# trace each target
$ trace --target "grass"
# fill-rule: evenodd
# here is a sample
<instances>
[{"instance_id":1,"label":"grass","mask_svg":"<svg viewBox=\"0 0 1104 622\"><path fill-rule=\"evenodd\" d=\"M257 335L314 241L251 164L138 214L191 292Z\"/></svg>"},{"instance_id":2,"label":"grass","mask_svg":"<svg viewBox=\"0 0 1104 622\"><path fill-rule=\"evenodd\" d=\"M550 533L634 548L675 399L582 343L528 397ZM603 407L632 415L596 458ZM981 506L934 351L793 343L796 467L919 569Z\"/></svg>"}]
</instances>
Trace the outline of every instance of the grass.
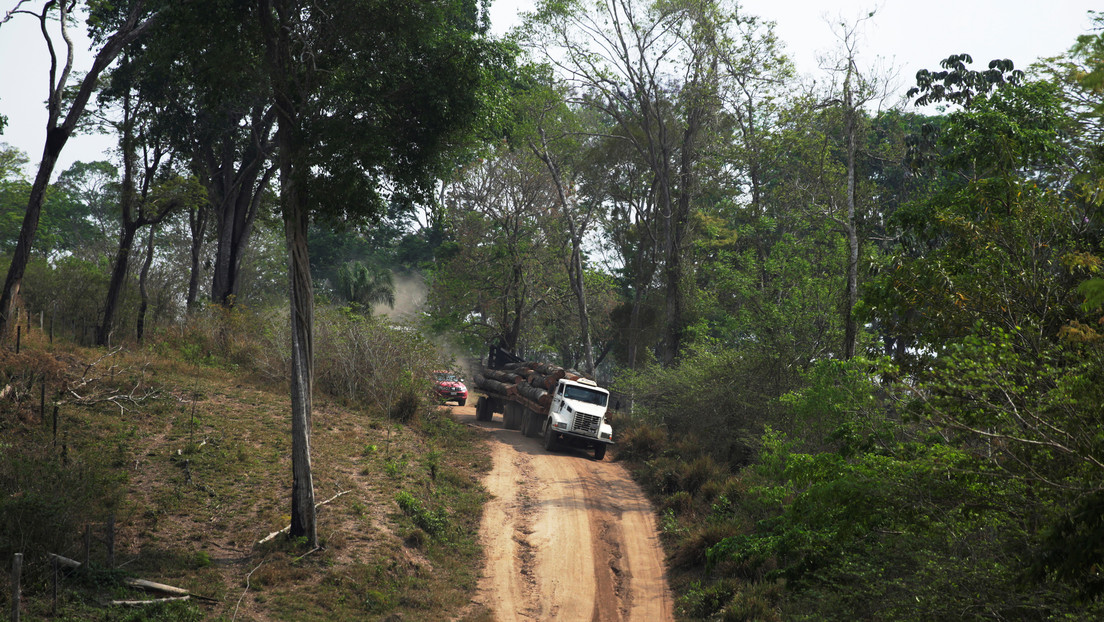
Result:
<instances>
[{"instance_id":1,"label":"grass","mask_svg":"<svg viewBox=\"0 0 1104 622\"><path fill-rule=\"evenodd\" d=\"M116 485L116 569L106 571L104 546L94 543L90 568L63 576L57 619L290 620L447 619L462 614L475 590L481 561L477 530L485 494L478 480L491 467L482 441L442 411L427 404L408 427L316 394L312 425L312 465L317 502L345 493L317 511L321 549L314 551L282 537L260 546L257 541L290 522L290 412L286 387L218 366L184 362L165 346L118 353L97 363L98 379L77 391L96 403L76 404L70 395L60 407L59 446L53 446L51 428L38 422L28 392L18 404L9 399L0 402L0 431L7 439L42 448L43 460L88 465ZM99 601L111 598L143 598L116 581L123 574L183 587L215 600L134 611L104 610ZM24 614L31 619L47 616L52 606L42 557L28 553L25 565ZM37 342L32 338L23 345L50 354L43 360L60 361L71 385L103 351ZM78 536L44 538L40 548L80 558ZM23 479L0 480L0 496L19 495ZM73 525L101 519L108 509L96 507L73 519ZM420 513L404 512L395 499L413 499ZM139 402L118 398L138 386ZM19 543L0 543L0 550L15 550ZM12 383L15 367L6 367L6 378Z\"/></svg>"}]
</instances>

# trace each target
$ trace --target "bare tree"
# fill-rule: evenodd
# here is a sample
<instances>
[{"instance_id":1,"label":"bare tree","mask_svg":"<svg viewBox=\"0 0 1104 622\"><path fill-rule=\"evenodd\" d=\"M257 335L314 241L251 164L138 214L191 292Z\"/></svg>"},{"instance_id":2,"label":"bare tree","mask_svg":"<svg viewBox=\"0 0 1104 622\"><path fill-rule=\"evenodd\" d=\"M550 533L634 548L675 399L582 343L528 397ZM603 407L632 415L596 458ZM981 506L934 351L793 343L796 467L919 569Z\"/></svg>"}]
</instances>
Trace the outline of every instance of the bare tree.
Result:
<instances>
[{"instance_id":1,"label":"bare tree","mask_svg":"<svg viewBox=\"0 0 1104 622\"><path fill-rule=\"evenodd\" d=\"M873 68L862 72L857 64L862 28L876 14L872 10L866 16L851 23L840 19L836 33L841 45L835 59L824 62L833 77L828 104L839 108L842 118L842 137L846 147L846 189L843 207L838 205L834 193L828 192L834 213L844 213L843 217L833 216L842 229L848 245L843 316L845 329L843 353L846 360L855 356L857 344L858 330L854 309L858 301L859 277L859 263L862 241L859 229L860 224L857 185L857 163L864 110L873 103L881 105L888 99L892 82L890 74Z\"/></svg>"},{"instance_id":2,"label":"bare tree","mask_svg":"<svg viewBox=\"0 0 1104 622\"><path fill-rule=\"evenodd\" d=\"M33 3L21 0L15 8L7 13L0 25L20 14L28 14L38 19L50 58L50 87L47 99L46 139L42 157L30 194L20 233L0 297L0 339L5 338L13 309L14 300L18 295L38 226L47 187L62 150L77 126L102 73L118 56L126 46L153 28L161 18L161 11L150 11L149 3L139 0L132 3L120 20L117 30L107 37L94 58L92 66L78 83L66 110L67 92L73 89L70 78L74 68L74 45L69 33L72 3L47 0L35 9L22 7ZM66 55L60 62L51 30L51 22L55 16Z\"/></svg>"}]
</instances>

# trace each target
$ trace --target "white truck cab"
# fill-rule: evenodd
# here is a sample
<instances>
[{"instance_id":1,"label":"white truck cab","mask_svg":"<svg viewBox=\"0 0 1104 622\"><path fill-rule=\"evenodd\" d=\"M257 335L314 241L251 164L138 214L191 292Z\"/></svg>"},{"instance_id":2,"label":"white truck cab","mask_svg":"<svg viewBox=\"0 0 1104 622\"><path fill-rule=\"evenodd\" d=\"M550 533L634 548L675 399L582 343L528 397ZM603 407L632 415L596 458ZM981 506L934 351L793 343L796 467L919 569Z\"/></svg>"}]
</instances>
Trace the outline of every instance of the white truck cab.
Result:
<instances>
[{"instance_id":1,"label":"white truck cab","mask_svg":"<svg viewBox=\"0 0 1104 622\"><path fill-rule=\"evenodd\" d=\"M552 450L561 442L568 444L594 448L594 458L601 461L604 457L607 446L613 443L612 428L606 420L606 416L609 402L609 392L590 380L582 378L578 380L562 379L558 381L549 409L544 431L544 442L547 449Z\"/></svg>"}]
</instances>

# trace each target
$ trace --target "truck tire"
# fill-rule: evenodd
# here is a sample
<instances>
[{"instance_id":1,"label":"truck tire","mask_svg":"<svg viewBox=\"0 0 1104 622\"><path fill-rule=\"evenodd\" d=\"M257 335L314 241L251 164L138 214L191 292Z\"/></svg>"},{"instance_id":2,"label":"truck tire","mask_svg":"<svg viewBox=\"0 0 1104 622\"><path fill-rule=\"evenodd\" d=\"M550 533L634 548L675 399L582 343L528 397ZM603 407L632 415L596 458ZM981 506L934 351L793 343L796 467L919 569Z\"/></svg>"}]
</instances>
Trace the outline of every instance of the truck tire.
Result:
<instances>
[{"instance_id":1,"label":"truck tire","mask_svg":"<svg viewBox=\"0 0 1104 622\"><path fill-rule=\"evenodd\" d=\"M461 398L457 400L458 407L459 406L465 406L466 400L466 398Z\"/></svg>"},{"instance_id":2,"label":"truck tire","mask_svg":"<svg viewBox=\"0 0 1104 622\"><path fill-rule=\"evenodd\" d=\"M544 426L544 446L546 450L550 452L556 450L558 446L557 439L557 434L554 430L551 424L551 420L548 420Z\"/></svg>"},{"instance_id":3,"label":"truck tire","mask_svg":"<svg viewBox=\"0 0 1104 622\"><path fill-rule=\"evenodd\" d=\"M476 410L476 417L477 421L490 421L493 416L493 412L491 411L490 404L486 398L480 397L477 403Z\"/></svg>"},{"instance_id":4,"label":"truck tire","mask_svg":"<svg viewBox=\"0 0 1104 622\"><path fill-rule=\"evenodd\" d=\"M597 444L594 448L594 458L596 461L600 461L604 459L606 453L607 445L605 444Z\"/></svg>"},{"instance_id":5,"label":"truck tire","mask_svg":"<svg viewBox=\"0 0 1104 622\"><path fill-rule=\"evenodd\" d=\"M540 415L532 410L526 409L523 416L522 429L523 435L527 437L539 437L541 432L540 425Z\"/></svg>"},{"instance_id":6,"label":"truck tire","mask_svg":"<svg viewBox=\"0 0 1104 622\"><path fill-rule=\"evenodd\" d=\"M521 423L522 408L519 404L511 402L506 405L506 411L504 415L504 425L507 429L516 430L520 429Z\"/></svg>"}]
</instances>

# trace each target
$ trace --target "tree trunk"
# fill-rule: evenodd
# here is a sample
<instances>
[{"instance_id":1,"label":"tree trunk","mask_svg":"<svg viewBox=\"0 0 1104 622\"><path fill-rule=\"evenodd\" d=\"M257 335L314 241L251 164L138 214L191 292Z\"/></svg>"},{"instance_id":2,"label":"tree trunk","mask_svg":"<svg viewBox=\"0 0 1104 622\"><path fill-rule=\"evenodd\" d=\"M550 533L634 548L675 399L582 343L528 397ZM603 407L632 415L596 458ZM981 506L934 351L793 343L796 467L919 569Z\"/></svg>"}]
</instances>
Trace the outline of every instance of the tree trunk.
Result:
<instances>
[{"instance_id":1,"label":"tree trunk","mask_svg":"<svg viewBox=\"0 0 1104 622\"><path fill-rule=\"evenodd\" d=\"M0 340L6 338L7 328L14 309L14 301L18 295L26 267L29 261L33 243L40 217L46 189L62 148L70 133L55 129L49 131L45 149L29 198L20 233L6 277L3 290L0 294Z\"/></svg>"},{"instance_id":2,"label":"tree trunk","mask_svg":"<svg viewBox=\"0 0 1104 622\"><path fill-rule=\"evenodd\" d=\"M188 291L186 301L186 310L189 315L194 312L197 303L200 274L200 265L210 208L209 204L204 204L191 209L189 215L189 226L192 237L190 247L190 273Z\"/></svg>"},{"instance_id":3,"label":"tree trunk","mask_svg":"<svg viewBox=\"0 0 1104 622\"><path fill-rule=\"evenodd\" d=\"M125 224L120 240L105 302L104 313L96 335L96 345L104 346L109 344L115 315L128 270L129 256L137 228L134 224L129 222Z\"/></svg>"},{"instance_id":4,"label":"tree trunk","mask_svg":"<svg viewBox=\"0 0 1104 622\"><path fill-rule=\"evenodd\" d=\"M154 251L154 241L156 230L156 226L151 226L147 240L146 255L140 274L139 283L139 288L141 300L138 312L136 331L136 339L139 344L143 341L144 334L145 318L149 304L149 298L147 282L149 273L152 263Z\"/></svg>"},{"instance_id":5,"label":"tree trunk","mask_svg":"<svg viewBox=\"0 0 1104 622\"><path fill-rule=\"evenodd\" d=\"M252 140L241 156L240 168L235 168L233 149L225 149L217 160L212 156L209 166L212 204L217 206L217 245L211 285L211 300L231 307L240 293L240 273L242 261L250 240L252 229L264 193L277 167L265 167L268 156L266 144L276 116L275 109L263 110L256 106L252 112Z\"/></svg>"},{"instance_id":6,"label":"tree trunk","mask_svg":"<svg viewBox=\"0 0 1104 622\"><path fill-rule=\"evenodd\" d=\"M306 537L311 547L317 546L317 540L310 446L313 374L313 289L311 279L307 241L307 212L294 181L282 183L281 197L284 207L285 230L289 257L290 301L292 334L291 389L292 423L292 454L293 476L291 537Z\"/></svg>"},{"instance_id":7,"label":"tree trunk","mask_svg":"<svg viewBox=\"0 0 1104 622\"><path fill-rule=\"evenodd\" d=\"M305 149L299 131L300 116L305 97L301 92L291 51L291 26L289 22L294 11L287 0L257 0L259 16L264 33L269 74L272 81L278 119L277 141L281 190L280 195L289 260L289 293L292 346L291 353L292 472L293 480L290 537L305 538L309 546L316 548L318 544L310 447L313 373L313 296L307 239L308 215L307 199L299 182Z\"/></svg>"},{"instance_id":8,"label":"tree trunk","mask_svg":"<svg viewBox=\"0 0 1104 622\"><path fill-rule=\"evenodd\" d=\"M857 328L854 311L858 298L858 268L859 246L856 215L856 188L857 114L853 100L851 79L853 75L854 61L850 57L844 88L845 126L847 146L847 213L846 230L848 241L848 251L847 279L844 316L845 330L844 359L850 359L855 356L857 337Z\"/></svg>"}]
</instances>

